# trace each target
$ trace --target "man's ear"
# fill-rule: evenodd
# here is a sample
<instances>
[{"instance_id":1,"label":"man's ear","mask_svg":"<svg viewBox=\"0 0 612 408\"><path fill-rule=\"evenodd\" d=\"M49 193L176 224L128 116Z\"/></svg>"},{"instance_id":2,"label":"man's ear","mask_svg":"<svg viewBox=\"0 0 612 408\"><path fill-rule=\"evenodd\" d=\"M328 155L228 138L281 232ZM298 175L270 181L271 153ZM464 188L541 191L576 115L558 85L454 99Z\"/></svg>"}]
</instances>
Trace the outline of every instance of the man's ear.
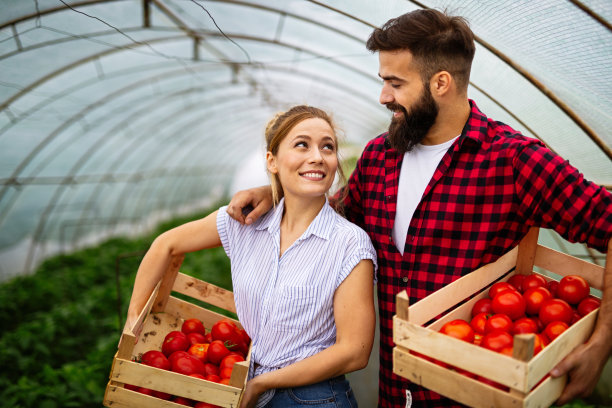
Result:
<instances>
[{"instance_id":1,"label":"man's ear","mask_svg":"<svg viewBox=\"0 0 612 408\"><path fill-rule=\"evenodd\" d=\"M275 174L278 172L276 164L276 159L274 155L269 151L266 154L267 169L271 174Z\"/></svg>"},{"instance_id":2,"label":"man's ear","mask_svg":"<svg viewBox=\"0 0 612 408\"><path fill-rule=\"evenodd\" d=\"M447 93L450 89L452 84L453 78L451 74L447 71L440 71L433 75L430 81L430 88L433 95L442 96Z\"/></svg>"}]
</instances>

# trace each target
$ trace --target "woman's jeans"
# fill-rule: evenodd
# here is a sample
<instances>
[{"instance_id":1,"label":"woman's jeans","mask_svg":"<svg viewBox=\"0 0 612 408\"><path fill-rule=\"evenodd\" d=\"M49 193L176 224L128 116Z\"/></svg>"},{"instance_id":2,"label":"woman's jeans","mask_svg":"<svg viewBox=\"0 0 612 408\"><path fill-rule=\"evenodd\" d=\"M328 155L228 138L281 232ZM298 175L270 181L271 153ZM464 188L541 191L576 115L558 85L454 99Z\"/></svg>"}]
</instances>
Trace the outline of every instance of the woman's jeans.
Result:
<instances>
[{"instance_id":1,"label":"woman's jeans","mask_svg":"<svg viewBox=\"0 0 612 408\"><path fill-rule=\"evenodd\" d=\"M353 408L357 407L357 403L349 383L343 374L342 375L337 377L307 386L281 389L276 389L275 394L271 401L264 407L268 408L313 407L328 408Z\"/></svg>"}]
</instances>

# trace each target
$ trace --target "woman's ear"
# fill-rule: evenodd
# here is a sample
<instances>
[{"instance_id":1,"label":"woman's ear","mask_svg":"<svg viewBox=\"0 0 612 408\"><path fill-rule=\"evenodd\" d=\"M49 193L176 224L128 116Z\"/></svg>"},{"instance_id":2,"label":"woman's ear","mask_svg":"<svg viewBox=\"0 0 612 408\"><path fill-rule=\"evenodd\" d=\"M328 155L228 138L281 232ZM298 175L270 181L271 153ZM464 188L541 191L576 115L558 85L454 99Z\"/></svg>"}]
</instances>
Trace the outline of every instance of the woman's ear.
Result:
<instances>
[{"instance_id":1,"label":"woman's ear","mask_svg":"<svg viewBox=\"0 0 612 408\"><path fill-rule=\"evenodd\" d=\"M271 174L275 174L278 172L276 164L276 159L274 155L269 151L266 154L267 169Z\"/></svg>"}]
</instances>

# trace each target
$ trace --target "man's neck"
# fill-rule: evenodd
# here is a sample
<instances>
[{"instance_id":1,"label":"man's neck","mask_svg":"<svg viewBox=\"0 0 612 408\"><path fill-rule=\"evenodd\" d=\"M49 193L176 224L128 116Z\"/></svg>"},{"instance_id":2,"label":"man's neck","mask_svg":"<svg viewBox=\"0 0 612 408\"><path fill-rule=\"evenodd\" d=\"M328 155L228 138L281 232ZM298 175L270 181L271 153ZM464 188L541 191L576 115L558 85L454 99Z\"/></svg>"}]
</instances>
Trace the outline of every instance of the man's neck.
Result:
<instances>
[{"instance_id":1,"label":"man's neck","mask_svg":"<svg viewBox=\"0 0 612 408\"><path fill-rule=\"evenodd\" d=\"M454 103L446 105L440 104L438 115L435 122L421 143L424 145L436 145L444 143L460 135L469 117L471 111L471 107L467 98Z\"/></svg>"}]
</instances>

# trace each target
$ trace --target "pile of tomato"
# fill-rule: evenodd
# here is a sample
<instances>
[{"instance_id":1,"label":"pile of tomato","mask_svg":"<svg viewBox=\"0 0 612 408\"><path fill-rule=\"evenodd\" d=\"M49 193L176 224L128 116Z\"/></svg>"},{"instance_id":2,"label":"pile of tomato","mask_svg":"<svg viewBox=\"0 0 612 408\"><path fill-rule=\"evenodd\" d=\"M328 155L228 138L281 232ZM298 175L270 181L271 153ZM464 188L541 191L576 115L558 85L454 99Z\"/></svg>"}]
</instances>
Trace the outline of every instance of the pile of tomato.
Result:
<instances>
[{"instance_id":1,"label":"pile of tomato","mask_svg":"<svg viewBox=\"0 0 612 408\"><path fill-rule=\"evenodd\" d=\"M204 380L228 385L235 362L245 361L250 343L250 339L247 333L230 319L221 319L213 325L210 332L206 332L204 325L199 319L191 318L184 321L180 330L168 332L165 337L160 350L149 350L142 354L140 363L160 369L168 370ZM125 388L176 403L197 408L209 408L218 406L207 403L194 401L183 397L146 388L126 384Z\"/></svg>"},{"instance_id":2,"label":"pile of tomato","mask_svg":"<svg viewBox=\"0 0 612 408\"><path fill-rule=\"evenodd\" d=\"M517 334L535 334L534 355L539 353L542 349L582 317L599 307L601 301L590 294L590 287L582 277L575 275L564 276L559 282L552 280L548 281L541 275L534 273L526 275L515 274L506 281L495 282L489 289L488 296L480 299L474 303L471 312L471 320L457 319L443 325L440 332L451 336L509 356L513 356L513 336ZM493 385L490 381L479 376L471 376ZM471 374L463 371L467 375Z\"/></svg>"}]
</instances>

